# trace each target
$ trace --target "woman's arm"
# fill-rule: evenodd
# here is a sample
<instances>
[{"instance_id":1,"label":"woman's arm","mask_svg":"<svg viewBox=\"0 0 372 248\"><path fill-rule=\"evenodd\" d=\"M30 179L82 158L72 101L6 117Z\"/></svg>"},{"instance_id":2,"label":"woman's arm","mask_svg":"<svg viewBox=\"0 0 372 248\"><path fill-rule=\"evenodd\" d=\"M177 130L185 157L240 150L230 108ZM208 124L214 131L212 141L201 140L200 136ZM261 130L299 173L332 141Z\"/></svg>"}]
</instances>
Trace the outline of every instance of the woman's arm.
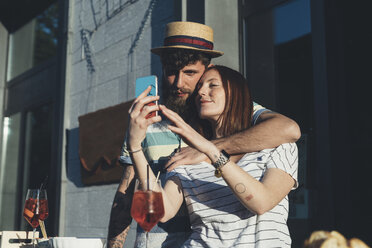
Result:
<instances>
[{"instance_id":1,"label":"woman's arm","mask_svg":"<svg viewBox=\"0 0 372 248\"><path fill-rule=\"evenodd\" d=\"M149 87L135 100L129 110L128 143L128 151L130 154L136 173L138 179L143 183L147 180L155 182L156 178L153 172L150 168L147 160L143 152L141 144L145 137L147 128L154 123L161 121L161 117L159 116L148 118L145 117L151 112L160 110L157 105L149 106L145 105L149 103L158 100L159 96L147 96L147 95L151 88ZM163 192L163 199L165 214L164 218L161 220L169 219L175 215L180 207L183 199L182 192L178 193L180 184L174 179L168 182ZM163 190L158 188L153 188L156 190ZM159 187L156 183L154 186Z\"/></svg>"},{"instance_id":2,"label":"woman's arm","mask_svg":"<svg viewBox=\"0 0 372 248\"><path fill-rule=\"evenodd\" d=\"M263 181L258 181L243 170L233 162L230 162L221 169L223 178L237 197L247 209L259 215L260 215L270 210L278 204L290 191L293 187L295 182L293 178L287 173L280 169L271 168L266 171L262 180Z\"/></svg>"},{"instance_id":3,"label":"woman's arm","mask_svg":"<svg viewBox=\"0 0 372 248\"><path fill-rule=\"evenodd\" d=\"M290 191L295 186L295 181L291 175L281 169L271 167L267 165L268 167L261 181L259 181L246 172L233 161L230 161L221 168L221 173L223 178L234 193L246 208L259 215L264 213L270 210L278 204ZM268 164L276 163L276 160L281 159L280 163L284 163L284 167L296 166L293 169L297 168L297 154L293 158L291 155L291 162L286 158L281 158L276 148L269 160ZM204 152L214 164L222 154L219 149L211 143L210 147L206 150Z\"/></svg>"},{"instance_id":4,"label":"woman's arm","mask_svg":"<svg viewBox=\"0 0 372 248\"><path fill-rule=\"evenodd\" d=\"M159 221L164 222L165 222L172 218L176 215L182 204L183 200L183 195L182 186L180 180L177 176L173 176L167 180L165 187L164 185L163 195L163 199L164 203L165 213L164 217Z\"/></svg>"},{"instance_id":5,"label":"woman's arm","mask_svg":"<svg viewBox=\"0 0 372 248\"><path fill-rule=\"evenodd\" d=\"M160 190L162 193L163 202L164 206L164 217L159 221L165 222L175 216L181 206L183 199L183 195L180 180L175 176L168 179L164 188L165 189L154 188L154 190ZM136 169L136 174L141 182L145 183L145 180L147 180L147 172L149 172L149 177L148 175L150 181L154 181L157 179L151 169L148 169L149 166L145 157L141 149L141 152L132 153L131 157ZM159 187L156 183L155 187Z\"/></svg>"},{"instance_id":6,"label":"woman's arm","mask_svg":"<svg viewBox=\"0 0 372 248\"><path fill-rule=\"evenodd\" d=\"M263 179L260 182L246 172L236 164L234 162L230 161L221 168L222 176L226 182L241 202L250 210L258 214L262 214L277 205L289 192L296 182L288 173L280 169L275 168L275 163L280 157L279 152L273 152L271 159L268 163L268 168L264 175ZM161 105L161 109L166 116L174 123L174 126L167 127L172 131L180 135L202 153L203 153L214 163L218 160L221 154L220 150L212 142L208 141L182 120L177 114ZM281 161L281 163L285 163L284 168L288 162L288 166L292 163L293 168L296 172L297 164L297 149L291 152L296 152L292 161Z\"/></svg>"}]
</instances>

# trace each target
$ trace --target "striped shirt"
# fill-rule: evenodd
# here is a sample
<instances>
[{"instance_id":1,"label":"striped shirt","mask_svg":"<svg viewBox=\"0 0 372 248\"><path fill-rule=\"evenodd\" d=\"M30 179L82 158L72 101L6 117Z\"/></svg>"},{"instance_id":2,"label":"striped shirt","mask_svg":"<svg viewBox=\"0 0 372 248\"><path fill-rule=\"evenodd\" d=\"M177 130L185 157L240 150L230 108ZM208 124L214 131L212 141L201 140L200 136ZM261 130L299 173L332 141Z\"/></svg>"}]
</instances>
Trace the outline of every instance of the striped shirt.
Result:
<instances>
[{"instance_id":1,"label":"striped shirt","mask_svg":"<svg viewBox=\"0 0 372 248\"><path fill-rule=\"evenodd\" d=\"M243 206L227 185L223 178L218 178L214 176L214 167L205 162L195 165L188 165L178 167L170 173L166 177L178 176L182 184L184 197L189 214L192 232L190 238L184 243L183 247L268 247L291 247L291 239L287 225L287 221L289 206L287 196L277 205L269 211L261 215L256 215ZM237 164L245 171L253 177L258 180L262 179L267 169L272 168L278 168L288 173L296 182L293 189L297 188L298 153L296 144L293 143L280 145L280 146L274 149L267 149L259 152L249 153L245 154Z\"/></svg>"},{"instance_id":2,"label":"striped shirt","mask_svg":"<svg viewBox=\"0 0 372 248\"><path fill-rule=\"evenodd\" d=\"M149 126L146 132L146 137L142 143L143 150L147 160L155 175L159 171L164 172L164 166L170 157L168 157L176 148L187 146L179 136L168 129L169 121L165 120L158 123L155 123ZM172 247L179 247L187 238L190 231L190 225L187 210L185 204L182 204L181 208L175 217L165 223L160 223L150 230L148 238L148 247L160 247L165 248ZM145 232L138 225L137 229L135 246L136 248L145 247ZM121 163L126 164L133 164L130 157L127 147L127 143L125 139L122 149L120 160ZM271 111L254 102L254 112L252 120L252 124L254 125L261 114L266 111ZM161 172L160 178L164 184L166 175L167 174Z\"/></svg>"},{"instance_id":3,"label":"striped shirt","mask_svg":"<svg viewBox=\"0 0 372 248\"><path fill-rule=\"evenodd\" d=\"M149 126L146 132L146 137L142 143L142 148L143 146L145 156L150 164L163 164L167 161L168 157L175 149L179 147L183 147L187 146L178 135L175 134L168 129L167 126L169 122L165 120L158 123L153 124ZM130 155L127 149L127 143L125 139L122 149L120 158L120 162L124 164L133 164L131 160ZM254 102L254 112L252 120L252 124L254 125L262 113L269 110ZM158 173L155 170L154 173Z\"/></svg>"}]
</instances>

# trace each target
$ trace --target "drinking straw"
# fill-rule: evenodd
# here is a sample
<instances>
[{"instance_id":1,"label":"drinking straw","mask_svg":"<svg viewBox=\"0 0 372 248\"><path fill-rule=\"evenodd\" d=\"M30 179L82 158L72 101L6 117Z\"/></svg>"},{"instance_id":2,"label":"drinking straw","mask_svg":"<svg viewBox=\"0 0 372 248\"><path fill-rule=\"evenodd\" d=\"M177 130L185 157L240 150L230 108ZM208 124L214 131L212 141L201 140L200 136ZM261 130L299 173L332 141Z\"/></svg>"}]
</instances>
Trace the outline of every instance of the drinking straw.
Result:
<instances>
[{"instance_id":1,"label":"drinking straw","mask_svg":"<svg viewBox=\"0 0 372 248\"><path fill-rule=\"evenodd\" d=\"M48 176L49 175L47 175L44 180L41 184L40 189L39 188L40 192L43 188L43 186L44 188L47 182Z\"/></svg>"},{"instance_id":2,"label":"drinking straw","mask_svg":"<svg viewBox=\"0 0 372 248\"><path fill-rule=\"evenodd\" d=\"M37 200L36 198L37 202L36 205L36 209L35 214L39 214L40 199L40 190L37 190Z\"/></svg>"},{"instance_id":3,"label":"drinking straw","mask_svg":"<svg viewBox=\"0 0 372 248\"><path fill-rule=\"evenodd\" d=\"M41 184L39 190L37 192L37 200L36 213L39 214L39 205L40 193L46 183L47 179L48 179L48 175L47 175L44 180Z\"/></svg>"},{"instance_id":4,"label":"drinking straw","mask_svg":"<svg viewBox=\"0 0 372 248\"><path fill-rule=\"evenodd\" d=\"M44 239L47 239L47 235L46 230L44 223L45 222L39 219L39 223L43 236Z\"/></svg>"},{"instance_id":5,"label":"drinking straw","mask_svg":"<svg viewBox=\"0 0 372 248\"><path fill-rule=\"evenodd\" d=\"M47 239L45 238L47 238L46 229L44 223L44 221L40 220L39 219L39 223L43 236L43 238ZM44 180L41 184L38 192L38 202L39 200L39 195L41 191L46 184L47 183L48 175L47 175Z\"/></svg>"},{"instance_id":6,"label":"drinking straw","mask_svg":"<svg viewBox=\"0 0 372 248\"><path fill-rule=\"evenodd\" d=\"M157 184L158 180L160 174L160 171L159 170L155 181Z\"/></svg>"},{"instance_id":7,"label":"drinking straw","mask_svg":"<svg viewBox=\"0 0 372 248\"><path fill-rule=\"evenodd\" d=\"M151 190L149 188L149 164L147 164L147 190Z\"/></svg>"}]
</instances>

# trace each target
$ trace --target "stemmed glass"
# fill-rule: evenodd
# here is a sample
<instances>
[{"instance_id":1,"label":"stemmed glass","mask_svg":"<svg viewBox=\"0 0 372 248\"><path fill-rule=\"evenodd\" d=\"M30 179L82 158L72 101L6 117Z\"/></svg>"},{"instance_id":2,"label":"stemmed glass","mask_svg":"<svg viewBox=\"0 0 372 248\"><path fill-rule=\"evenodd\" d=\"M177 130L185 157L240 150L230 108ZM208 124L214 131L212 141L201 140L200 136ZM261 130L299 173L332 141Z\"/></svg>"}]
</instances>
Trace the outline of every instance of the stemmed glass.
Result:
<instances>
[{"instance_id":1,"label":"stemmed glass","mask_svg":"<svg viewBox=\"0 0 372 248\"><path fill-rule=\"evenodd\" d=\"M46 190L34 189L28 189L25 202L23 216L32 227L33 228L33 232L32 243L34 247L34 241L36 228L38 227L40 222L38 221L44 221L48 216L48 206L47 195Z\"/></svg>"},{"instance_id":2,"label":"stemmed glass","mask_svg":"<svg viewBox=\"0 0 372 248\"><path fill-rule=\"evenodd\" d=\"M39 224L44 238L47 238L44 222L47 218L49 214L47 195L47 194L46 190L40 190L40 194L39 205L40 203L39 210Z\"/></svg>"},{"instance_id":3,"label":"stemmed glass","mask_svg":"<svg viewBox=\"0 0 372 248\"><path fill-rule=\"evenodd\" d=\"M148 236L148 232L155 226L164 215L164 208L162 195L161 190L161 185L160 180L142 180L136 179L134 194L131 209L131 215L141 227L145 230L146 234L146 248L147 246Z\"/></svg>"}]
</instances>

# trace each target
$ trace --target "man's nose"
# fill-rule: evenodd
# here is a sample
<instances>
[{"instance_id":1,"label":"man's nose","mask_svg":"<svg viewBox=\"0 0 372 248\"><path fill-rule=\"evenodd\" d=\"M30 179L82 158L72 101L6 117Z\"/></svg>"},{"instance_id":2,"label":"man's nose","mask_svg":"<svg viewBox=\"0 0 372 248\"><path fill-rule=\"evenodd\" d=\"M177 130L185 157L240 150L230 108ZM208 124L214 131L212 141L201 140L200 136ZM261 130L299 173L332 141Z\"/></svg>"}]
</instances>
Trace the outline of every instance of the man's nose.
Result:
<instances>
[{"instance_id":1,"label":"man's nose","mask_svg":"<svg viewBox=\"0 0 372 248\"><path fill-rule=\"evenodd\" d=\"M175 84L176 82L176 87L180 89L183 88L184 84L183 80L183 76L181 72L180 72L176 75L175 82L176 80Z\"/></svg>"}]
</instances>

